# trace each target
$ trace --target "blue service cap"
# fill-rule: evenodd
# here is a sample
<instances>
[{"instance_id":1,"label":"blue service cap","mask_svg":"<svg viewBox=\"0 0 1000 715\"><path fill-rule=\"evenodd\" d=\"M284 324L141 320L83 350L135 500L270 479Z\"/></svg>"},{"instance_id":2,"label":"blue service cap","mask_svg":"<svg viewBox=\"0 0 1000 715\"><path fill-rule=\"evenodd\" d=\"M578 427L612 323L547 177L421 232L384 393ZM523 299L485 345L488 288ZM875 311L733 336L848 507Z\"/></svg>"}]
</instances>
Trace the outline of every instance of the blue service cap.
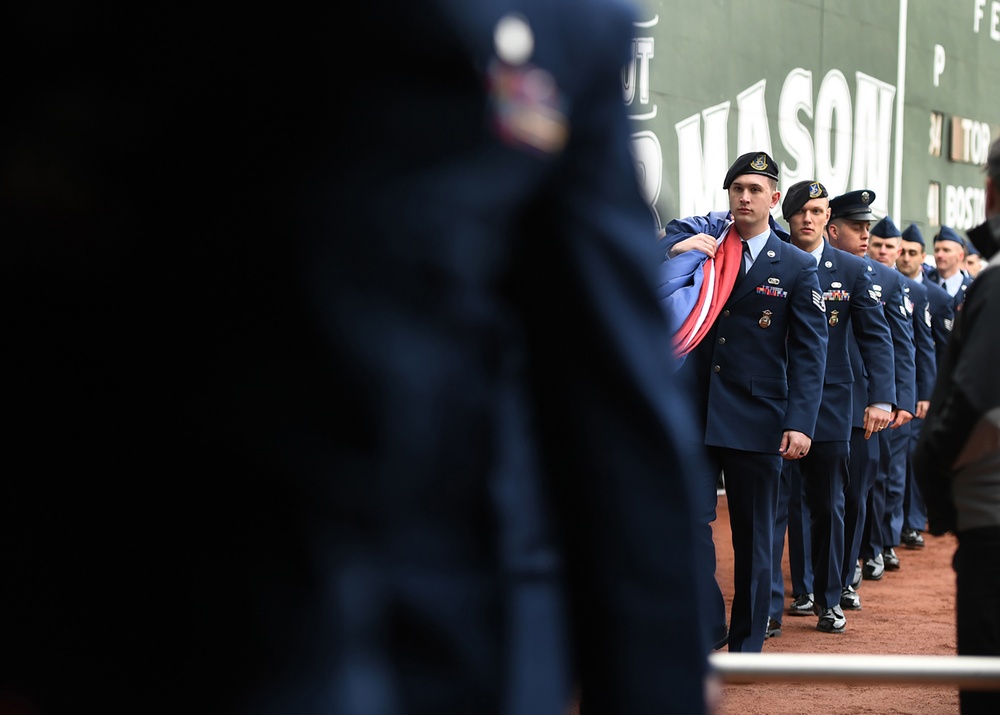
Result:
<instances>
[{"instance_id":1,"label":"blue service cap","mask_svg":"<svg viewBox=\"0 0 1000 715\"><path fill-rule=\"evenodd\" d=\"M756 151L743 154L730 166L724 181L723 189L727 190L738 176L749 174L758 174L778 180L778 167L774 160L765 152Z\"/></svg>"},{"instance_id":2,"label":"blue service cap","mask_svg":"<svg viewBox=\"0 0 1000 715\"><path fill-rule=\"evenodd\" d=\"M823 184L817 181L807 181L799 181L787 189L782 205L783 218L787 221L795 214L810 200L830 196Z\"/></svg>"},{"instance_id":3,"label":"blue service cap","mask_svg":"<svg viewBox=\"0 0 1000 715\"><path fill-rule=\"evenodd\" d=\"M875 198L875 192L869 189L861 189L842 194L830 200L831 215L830 220L841 218L852 220L867 221L875 220L871 210L870 205Z\"/></svg>"},{"instance_id":4,"label":"blue service cap","mask_svg":"<svg viewBox=\"0 0 1000 715\"><path fill-rule=\"evenodd\" d=\"M889 216L885 216L871 228L870 235L885 238L893 238L902 236L901 232Z\"/></svg>"},{"instance_id":5,"label":"blue service cap","mask_svg":"<svg viewBox=\"0 0 1000 715\"><path fill-rule=\"evenodd\" d=\"M901 237L903 241L924 244L924 239L921 232L916 224L912 223L902 232Z\"/></svg>"},{"instance_id":6,"label":"blue service cap","mask_svg":"<svg viewBox=\"0 0 1000 715\"><path fill-rule=\"evenodd\" d=\"M964 250L967 250L966 243L955 230L945 225L942 225L938 233L934 238L934 242L936 243L940 241L950 241L958 243Z\"/></svg>"}]
</instances>

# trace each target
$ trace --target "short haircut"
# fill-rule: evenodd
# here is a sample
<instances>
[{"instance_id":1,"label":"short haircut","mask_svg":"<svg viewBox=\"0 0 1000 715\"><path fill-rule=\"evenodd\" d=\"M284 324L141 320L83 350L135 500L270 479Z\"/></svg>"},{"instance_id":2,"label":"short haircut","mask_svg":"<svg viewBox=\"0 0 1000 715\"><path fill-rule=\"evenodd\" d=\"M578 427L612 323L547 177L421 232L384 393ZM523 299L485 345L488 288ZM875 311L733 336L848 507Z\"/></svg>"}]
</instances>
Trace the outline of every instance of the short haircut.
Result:
<instances>
[{"instance_id":1,"label":"short haircut","mask_svg":"<svg viewBox=\"0 0 1000 715\"><path fill-rule=\"evenodd\" d=\"M1000 137L992 143L988 153L988 157L986 167L987 174L1000 189Z\"/></svg>"}]
</instances>

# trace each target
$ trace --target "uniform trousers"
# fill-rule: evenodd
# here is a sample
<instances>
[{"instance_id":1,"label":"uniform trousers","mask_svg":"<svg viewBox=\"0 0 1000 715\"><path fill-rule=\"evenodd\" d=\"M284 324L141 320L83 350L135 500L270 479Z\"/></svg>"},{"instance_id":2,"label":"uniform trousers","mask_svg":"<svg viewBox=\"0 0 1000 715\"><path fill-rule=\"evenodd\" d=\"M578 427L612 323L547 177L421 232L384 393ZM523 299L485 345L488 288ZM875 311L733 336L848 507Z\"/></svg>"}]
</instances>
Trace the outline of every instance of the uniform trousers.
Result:
<instances>
[{"instance_id":1,"label":"uniform trousers","mask_svg":"<svg viewBox=\"0 0 1000 715\"><path fill-rule=\"evenodd\" d=\"M888 440L890 453L885 494L885 504L882 523L882 551L899 545L904 519L904 503L906 491L907 458L911 435L911 422L896 429L889 430Z\"/></svg>"},{"instance_id":2,"label":"uniform trousers","mask_svg":"<svg viewBox=\"0 0 1000 715\"><path fill-rule=\"evenodd\" d=\"M865 430L854 426L851 431L849 469L849 478L845 490L844 530L845 540L844 560L841 575L843 588L852 583L862 543L867 512L867 503L868 495L876 481L880 451L878 439L873 438L865 440Z\"/></svg>"},{"instance_id":3,"label":"uniform trousers","mask_svg":"<svg viewBox=\"0 0 1000 715\"><path fill-rule=\"evenodd\" d=\"M892 454L891 434L892 430L887 429L872 436L871 441L878 440L879 452L876 480L868 494L866 516L861 547L859 553L861 559L866 560L882 554L886 545L883 525L888 497Z\"/></svg>"},{"instance_id":4,"label":"uniform trousers","mask_svg":"<svg viewBox=\"0 0 1000 715\"><path fill-rule=\"evenodd\" d=\"M909 423L910 431L907 447L906 464L906 485L904 499L903 528L924 531L927 525L926 507L916 479L914 478L913 457L922 430L923 420L916 418Z\"/></svg>"},{"instance_id":5,"label":"uniform trousers","mask_svg":"<svg viewBox=\"0 0 1000 715\"><path fill-rule=\"evenodd\" d=\"M780 567L784 550L785 536L787 530L789 571L793 598L813 591L812 560L810 550L809 518L810 512L803 493L802 460L786 460L783 465L779 485L772 553L772 582L770 616L772 620L780 623L783 615L785 594L783 573Z\"/></svg>"},{"instance_id":6,"label":"uniform trousers","mask_svg":"<svg viewBox=\"0 0 1000 715\"><path fill-rule=\"evenodd\" d=\"M714 567L716 559L710 524L716 517L716 486L720 469L724 474L735 560L734 571L734 596L729 627L729 650L735 652L760 652L763 646L770 603L771 577L771 554L778 485L783 460L780 455L744 451L718 447L707 447L708 470L699 478L699 492L696 497L697 523L696 547L700 558L708 558ZM715 632L719 631L719 616L721 612L721 627L725 627L725 606L717 582L702 595L711 617L715 619Z\"/></svg>"},{"instance_id":7,"label":"uniform trousers","mask_svg":"<svg viewBox=\"0 0 1000 715\"><path fill-rule=\"evenodd\" d=\"M816 605L823 609L839 604L842 586L841 571L844 558L844 535L845 491L849 477L849 443L845 441L813 442L807 457L786 464L782 473L797 474L801 497L802 511L808 522L797 530L804 544L802 566L794 567L791 505L788 510L790 567L793 589L803 588L797 594L813 592ZM780 622L780 615L775 617L775 585L781 580L780 561L780 537L776 533L774 543L778 551L772 582L772 597L771 616ZM808 581L796 582L794 570L804 573L808 563ZM779 615L783 599L783 587L778 602Z\"/></svg>"}]
</instances>

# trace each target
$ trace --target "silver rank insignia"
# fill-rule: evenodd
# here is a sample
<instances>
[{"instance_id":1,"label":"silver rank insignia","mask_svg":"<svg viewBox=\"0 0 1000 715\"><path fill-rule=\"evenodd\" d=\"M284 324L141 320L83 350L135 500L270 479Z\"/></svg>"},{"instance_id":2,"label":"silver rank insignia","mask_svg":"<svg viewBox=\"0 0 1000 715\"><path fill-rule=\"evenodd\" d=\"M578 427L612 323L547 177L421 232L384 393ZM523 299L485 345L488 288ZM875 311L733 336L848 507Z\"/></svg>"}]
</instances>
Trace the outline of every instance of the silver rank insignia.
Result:
<instances>
[{"instance_id":1,"label":"silver rank insignia","mask_svg":"<svg viewBox=\"0 0 1000 715\"><path fill-rule=\"evenodd\" d=\"M831 313L829 320L829 326L836 326L839 321L839 311L834 309Z\"/></svg>"},{"instance_id":2,"label":"silver rank insignia","mask_svg":"<svg viewBox=\"0 0 1000 715\"><path fill-rule=\"evenodd\" d=\"M772 311L768 310L764 310L758 322L758 323L761 328L768 328L771 324L771 319Z\"/></svg>"},{"instance_id":3,"label":"silver rank insignia","mask_svg":"<svg viewBox=\"0 0 1000 715\"><path fill-rule=\"evenodd\" d=\"M827 260L824 264L826 268L832 268L833 266L833 265L832 261Z\"/></svg>"}]
</instances>

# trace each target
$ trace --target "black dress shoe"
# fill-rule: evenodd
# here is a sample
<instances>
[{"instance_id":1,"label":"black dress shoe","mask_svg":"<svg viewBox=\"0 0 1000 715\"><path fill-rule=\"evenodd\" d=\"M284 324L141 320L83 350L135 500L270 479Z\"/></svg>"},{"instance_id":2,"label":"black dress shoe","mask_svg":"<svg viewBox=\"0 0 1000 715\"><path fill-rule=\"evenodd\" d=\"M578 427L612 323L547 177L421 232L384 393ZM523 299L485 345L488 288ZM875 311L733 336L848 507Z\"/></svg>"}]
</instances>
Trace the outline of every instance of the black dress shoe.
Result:
<instances>
[{"instance_id":1,"label":"black dress shoe","mask_svg":"<svg viewBox=\"0 0 1000 715\"><path fill-rule=\"evenodd\" d=\"M911 529L902 531L900 540L902 545L909 549L917 549L925 547L925 542L921 534L917 530Z\"/></svg>"},{"instance_id":2,"label":"black dress shoe","mask_svg":"<svg viewBox=\"0 0 1000 715\"><path fill-rule=\"evenodd\" d=\"M862 575L865 580L879 580L883 577L885 568L882 553L875 556L865 561L862 571Z\"/></svg>"},{"instance_id":3,"label":"black dress shoe","mask_svg":"<svg viewBox=\"0 0 1000 715\"><path fill-rule=\"evenodd\" d=\"M883 552L884 569L896 571L900 569L900 561L893 548L890 547Z\"/></svg>"},{"instance_id":4,"label":"black dress shoe","mask_svg":"<svg viewBox=\"0 0 1000 715\"><path fill-rule=\"evenodd\" d=\"M825 609L820 617L816 627L819 631L827 633L844 633L846 628L846 619L840 606L833 606L835 607Z\"/></svg>"},{"instance_id":5,"label":"black dress shoe","mask_svg":"<svg viewBox=\"0 0 1000 715\"><path fill-rule=\"evenodd\" d=\"M853 587L849 586L843 589L840 601L840 606L846 610L861 610L862 606L861 605L860 597L854 589Z\"/></svg>"},{"instance_id":6,"label":"black dress shoe","mask_svg":"<svg viewBox=\"0 0 1000 715\"><path fill-rule=\"evenodd\" d=\"M781 623L773 620L769 616L765 633L765 640L774 637L780 637L782 633Z\"/></svg>"},{"instance_id":7,"label":"black dress shoe","mask_svg":"<svg viewBox=\"0 0 1000 715\"><path fill-rule=\"evenodd\" d=\"M814 604L814 597L812 593L806 593L795 597L788 608L789 615L805 616L813 614Z\"/></svg>"}]
</instances>

